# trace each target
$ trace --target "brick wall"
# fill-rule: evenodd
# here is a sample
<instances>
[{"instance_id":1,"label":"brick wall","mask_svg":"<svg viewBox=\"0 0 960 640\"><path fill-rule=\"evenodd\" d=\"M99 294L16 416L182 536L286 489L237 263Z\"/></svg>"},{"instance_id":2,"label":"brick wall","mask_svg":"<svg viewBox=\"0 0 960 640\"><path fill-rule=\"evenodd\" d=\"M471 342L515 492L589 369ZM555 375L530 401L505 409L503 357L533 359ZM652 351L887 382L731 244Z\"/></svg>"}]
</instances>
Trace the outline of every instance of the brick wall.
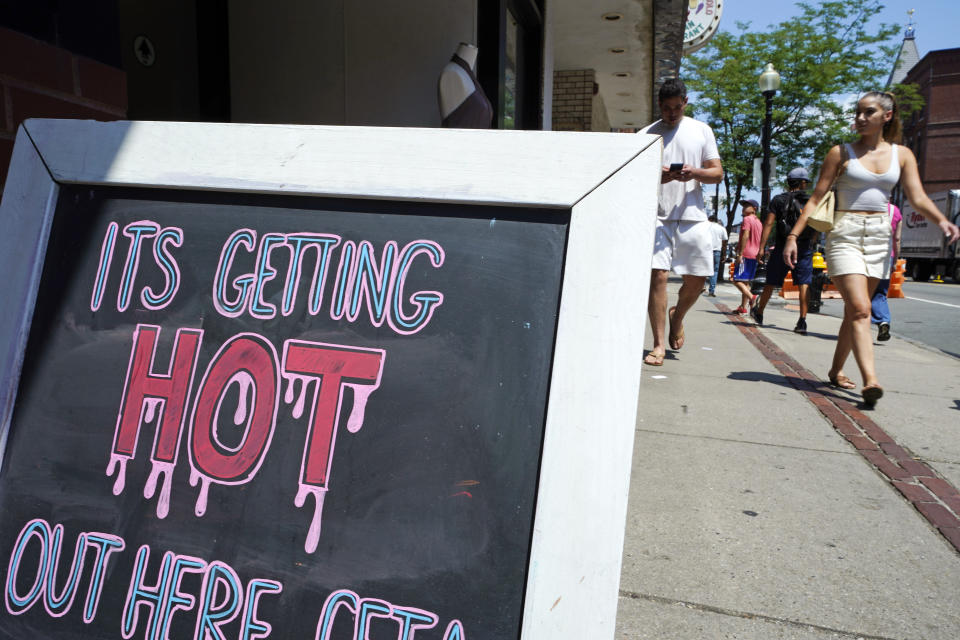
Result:
<instances>
[{"instance_id":1,"label":"brick wall","mask_svg":"<svg viewBox=\"0 0 960 640\"><path fill-rule=\"evenodd\" d=\"M126 74L121 70L71 53L65 50L0 26L0 189L5 181L17 128L22 121L29 118L67 118L109 120L125 118L127 105Z\"/></svg>"},{"instance_id":2,"label":"brick wall","mask_svg":"<svg viewBox=\"0 0 960 640\"><path fill-rule=\"evenodd\" d=\"M558 131L609 131L609 122L602 98L597 91L594 70L566 70L554 72L552 119L552 129Z\"/></svg>"},{"instance_id":3,"label":"brick wall","mask_svg":"<svg viewBox=\"0 0 960 640\"><path fill-rule=\"evenodd\" d=\"M927 192L932 193L960 187L960 48L930 52L909 71L904 83L916 83L926 102L922 112L904 127L905 144L913 148L917 156L921 179Z\"/></svg>"}]
</instances>

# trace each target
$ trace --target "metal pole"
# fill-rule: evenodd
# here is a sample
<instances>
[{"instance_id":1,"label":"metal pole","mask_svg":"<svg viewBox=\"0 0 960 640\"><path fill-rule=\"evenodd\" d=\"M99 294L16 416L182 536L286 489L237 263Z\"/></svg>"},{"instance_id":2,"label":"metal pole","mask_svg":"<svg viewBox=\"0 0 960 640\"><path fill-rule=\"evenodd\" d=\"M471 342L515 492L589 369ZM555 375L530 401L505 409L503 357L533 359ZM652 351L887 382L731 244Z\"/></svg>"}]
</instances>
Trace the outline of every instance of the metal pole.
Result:
<instances>
[{"instance_id":1,"label":"metal pole","mask_svg":"<svg viewBox=\"0 0 960 640\"><path fill-rule=\"evenodd\" d=\"M761 193L761 204L760 219L765 220L769 205L770 195L770 145L772 113L772 101L776 91L772 90L763 92L765 99L765 117L762 132L762 149L763 153L761 169L762 178Z\"/></svg>"}]
</instances>

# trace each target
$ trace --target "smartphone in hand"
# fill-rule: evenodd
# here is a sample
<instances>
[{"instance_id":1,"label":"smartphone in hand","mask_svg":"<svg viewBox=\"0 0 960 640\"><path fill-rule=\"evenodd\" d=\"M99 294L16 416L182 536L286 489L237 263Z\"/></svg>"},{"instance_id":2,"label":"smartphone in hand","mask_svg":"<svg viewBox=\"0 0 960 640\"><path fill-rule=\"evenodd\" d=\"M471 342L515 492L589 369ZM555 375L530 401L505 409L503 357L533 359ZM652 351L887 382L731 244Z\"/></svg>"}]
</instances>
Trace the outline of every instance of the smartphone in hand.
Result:
<instances>
[{"instance_id":1,"label":"smartphone in hand","mask_svg":"<svg viewBox=\"0 0 960 640\"><path fill-rule=\"evenodd\" d=\"M673 173L681 171L683 167L683 163L672 163L669 168L669 171Z\"/></svg>"}]
</instances>

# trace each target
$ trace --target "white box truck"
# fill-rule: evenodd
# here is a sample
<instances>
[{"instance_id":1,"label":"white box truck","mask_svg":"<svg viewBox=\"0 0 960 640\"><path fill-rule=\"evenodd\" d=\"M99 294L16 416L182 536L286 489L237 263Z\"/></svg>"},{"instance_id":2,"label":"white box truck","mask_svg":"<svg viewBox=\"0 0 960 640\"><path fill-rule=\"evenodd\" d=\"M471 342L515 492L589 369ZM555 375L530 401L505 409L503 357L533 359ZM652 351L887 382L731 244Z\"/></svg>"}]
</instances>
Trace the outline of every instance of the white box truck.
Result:
<instances>
[{"instance_id":1,"label":"white box truck","mask_svg":"<svg viewBox=\"0 0 960 640\"><path fill-rule=\"evenodd\" d=\"M960 242L948 245L941 229L927 220L911 206L909 202L905 202L902 208L903 219L901 233L901 257L906 259L906 273L916 281L927 281L934 274L950 276L954 282L960 283ZM935 205L948 219L956 224L960 215L960 188L929 194Z\"/></svg>"}]
</instances>

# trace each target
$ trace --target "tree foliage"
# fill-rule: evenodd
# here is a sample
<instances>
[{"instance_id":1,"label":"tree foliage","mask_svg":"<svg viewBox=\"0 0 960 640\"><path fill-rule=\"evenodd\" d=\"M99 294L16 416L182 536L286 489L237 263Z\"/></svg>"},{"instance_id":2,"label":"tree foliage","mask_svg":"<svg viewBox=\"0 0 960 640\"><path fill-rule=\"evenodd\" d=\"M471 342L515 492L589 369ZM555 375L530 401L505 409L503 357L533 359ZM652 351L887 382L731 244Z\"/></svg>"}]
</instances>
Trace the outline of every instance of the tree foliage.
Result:
<instances>
[{"instance_id":1,"label":"tree foliage","mask_svg":"<svg viewBox=\"0 0 960 640\"><path fill-rule=\"evenodd\" d=\"M854 103L849 96L884 87L899 44L889 44L900 29L892 25L870 26L871 21L884 7L878 0L825 0L818 4L796 3L802 13L758 32L747 23L737 23L737 33L719 32L701 52L684 58L682 76L693 94L693 112L711 125L716 135L724 169L724 186L728 228L732 225L735 209L745 187L752 183L753 159L762 155L761 136L765 113L765 99L759 90L758 77L766 62L772 63L781 76L781 86L773 100L771 150L777 161L777 172L784 175L792 166L807 166L813 177L830 146L854 138L851 128ZM898 86L909 107L916 108L919 96L914 88Z\"/></svg>"}]
</instances>

